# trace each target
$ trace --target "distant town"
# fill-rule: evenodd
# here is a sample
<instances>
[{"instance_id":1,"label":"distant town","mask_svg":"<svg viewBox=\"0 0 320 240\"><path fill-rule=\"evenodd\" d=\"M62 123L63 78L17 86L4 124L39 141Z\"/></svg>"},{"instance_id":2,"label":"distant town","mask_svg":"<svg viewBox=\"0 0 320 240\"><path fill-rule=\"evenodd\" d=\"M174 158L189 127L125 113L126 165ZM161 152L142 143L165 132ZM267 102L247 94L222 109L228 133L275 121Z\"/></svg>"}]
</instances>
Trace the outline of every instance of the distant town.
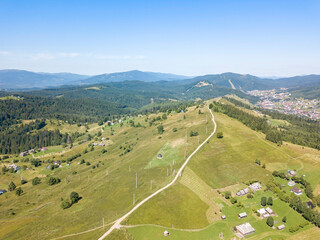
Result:
<instances>
[{"instance_id":1,"label":"distant town","mask_svg":"<svg viewBox=\"0 0 320 240\"><path fill-rule=\"evenodd\" d=\"M276 89L268 90L255 90L246 92L250 95L255 96L260 98L260 100L256 105L265 109L273 110L278 111L285 114L292 114L316 120L320 119L320 103L319 99L314 99L292 98L290 93L287 88L281 88L277 90Z\"/></svg>"}]
</instances>

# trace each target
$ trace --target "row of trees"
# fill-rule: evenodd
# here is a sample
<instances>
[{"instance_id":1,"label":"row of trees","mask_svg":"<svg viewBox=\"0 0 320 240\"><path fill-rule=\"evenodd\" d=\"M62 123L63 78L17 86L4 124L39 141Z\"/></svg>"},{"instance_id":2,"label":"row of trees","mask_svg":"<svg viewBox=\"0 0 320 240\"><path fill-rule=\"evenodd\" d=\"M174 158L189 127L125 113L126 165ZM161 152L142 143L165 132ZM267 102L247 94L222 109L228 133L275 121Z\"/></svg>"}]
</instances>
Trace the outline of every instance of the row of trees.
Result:
<instances>
[{"instance_id":1,"label":"row of trees","mask_svg":"<svg viewBox=\"0 0 320 240\"><path fill-rule=\"evenodd\" d=\"M59 130L50 131L41 129L46 125L44 120L36 120L36 121L26 124L17 125L9 127L7 129L0 132L0 154L4 154L19 153L31 149L35 149L46 146L57 145L64 143L70 142L70 137L67 133L61 134Z\"/></svg>"},{"instance_id":2,"label":"row of trees","mask_svg":"<svg viewBox=\"0 0 320 240\"><path fill-rule=\"evenodd\" d=\"M312 120L307 118L303 118L295 115L285 114L275 111L258 108L242 102L232 98L225 98L230 102L231 102L237 106L243 107L249 109L254 109L259 110L262 114L271 116L271 118L276 119L284 120L290 123L286 125L284 124L278 126L278 130L274 128L270 131L266 132L266 139L274 142L278 142L285 141L304 146L320 149L320 125L319 121Z\"/></svg>"}]
</instances>

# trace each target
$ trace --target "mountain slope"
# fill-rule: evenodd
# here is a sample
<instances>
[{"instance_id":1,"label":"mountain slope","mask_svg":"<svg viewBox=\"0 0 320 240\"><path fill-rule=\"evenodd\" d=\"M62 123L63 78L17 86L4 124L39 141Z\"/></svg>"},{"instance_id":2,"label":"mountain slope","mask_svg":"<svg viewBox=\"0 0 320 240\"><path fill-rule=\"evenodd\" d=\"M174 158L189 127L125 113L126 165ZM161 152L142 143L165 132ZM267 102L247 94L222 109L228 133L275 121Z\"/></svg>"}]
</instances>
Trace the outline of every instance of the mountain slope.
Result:
<instances>
[{"instance_id":1,"label":"mountain slope","mask_svg":"<svg viewBox=\"0 0 320 240\"><path fill-rule=\"evenodd\" d=\"M28 71L20 70L0 70L0 89L11 89L34 88L42 88L52 86L59 86L72 83L79 80L87 78L89 76L69 73L37 73Z\"/></svg>"},{"instance_id":2,"label":"mountain slope","mask_svg":"<svg viewBox=\"0 0 320 240\"><path fill-rule=\"evenodd\" d=\"M86 84L95 83L116 82L118 82L136 80L148 82L160 81L163 80L167 81L178 80L186 79L189 77L179 75L164 73L148 72L144 72L136 70L132 70L134 71L120 72L119 72L94 76L83 81L83 83L88 83Z\"/></svg>"}]
</instances>

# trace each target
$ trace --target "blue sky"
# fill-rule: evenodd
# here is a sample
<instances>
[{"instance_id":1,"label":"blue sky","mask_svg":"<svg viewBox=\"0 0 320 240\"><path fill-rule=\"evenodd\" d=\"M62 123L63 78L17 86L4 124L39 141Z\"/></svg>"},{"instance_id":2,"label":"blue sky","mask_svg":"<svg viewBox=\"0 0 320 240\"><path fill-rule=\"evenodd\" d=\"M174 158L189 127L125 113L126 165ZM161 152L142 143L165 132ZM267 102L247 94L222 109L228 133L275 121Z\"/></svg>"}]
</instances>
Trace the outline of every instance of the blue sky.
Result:
<instances>
[{"instance_id":1,"label":"blue sky","mask_svg":"<svg viewBox=\"0 0 320 240\"><path fill-rule=\"evenodd\" d=\"M41 72L71 72L85 74L97 74L137 69L145 71L168 72L189 75L198 75L227 72L247 73L260 76L287 76L307 74L320 74L320 1L251 0L191 1L184 0L132 1L70 1L49 0L45 1L29 1L0 0L0 69L22 69Z\"/></svg>"}]
</instances>

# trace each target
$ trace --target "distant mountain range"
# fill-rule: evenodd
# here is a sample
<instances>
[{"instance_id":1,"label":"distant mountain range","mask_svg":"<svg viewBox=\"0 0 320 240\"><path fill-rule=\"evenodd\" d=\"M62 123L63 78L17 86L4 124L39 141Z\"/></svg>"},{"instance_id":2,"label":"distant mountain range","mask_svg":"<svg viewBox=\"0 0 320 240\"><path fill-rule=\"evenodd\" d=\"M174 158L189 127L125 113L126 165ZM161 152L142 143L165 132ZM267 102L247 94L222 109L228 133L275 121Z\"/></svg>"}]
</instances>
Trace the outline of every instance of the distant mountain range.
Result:
<instances>
[{"instance_id":1,"label":"distant mountain range","mask_svg":"<svg viewBox=\"0 0 320 240\"><path fill-rule=\"evenodd\" d=\"M144 72L136 70L125 72L114 73L91 76L68 73L37 73L28 71L20 70L0 70L0 90L15 90L43 88L53 87L57 87L65 85L78 85L91 84L113 82L131 81L136 80L147 82L151 82L163 80L166 81L180 80L189 78L190 77L179 75L162 73L148 72Z\"/></svg>"},{"instance_id":2,"label":"distant mountain range","mask_svg":"<svg viewBox=\"0 0 320 240\"><path fill-rule=\"evenodd\" d=\"M91 76L68 73L38 73L20 70L0 70L0 90L16 90L39 89L54 87L59 87L65 85L71 85L75 86L105 83L131 81L154 82L160 81L177 82L175 85L188 84L196 83L200 81L205 81L216 86L227 88L231 88L235 90L246 91L257 89L268 89L284 87L289 88L296 88L320 86L320 75L309 75L275 79L273 78L262 78L247 74L244 75L240 74L232 73L214 74L194 77L190 77L166 73L148 72L144 72L136 70L124 72L113 73Z\"/></svg>"}]
</instances>

